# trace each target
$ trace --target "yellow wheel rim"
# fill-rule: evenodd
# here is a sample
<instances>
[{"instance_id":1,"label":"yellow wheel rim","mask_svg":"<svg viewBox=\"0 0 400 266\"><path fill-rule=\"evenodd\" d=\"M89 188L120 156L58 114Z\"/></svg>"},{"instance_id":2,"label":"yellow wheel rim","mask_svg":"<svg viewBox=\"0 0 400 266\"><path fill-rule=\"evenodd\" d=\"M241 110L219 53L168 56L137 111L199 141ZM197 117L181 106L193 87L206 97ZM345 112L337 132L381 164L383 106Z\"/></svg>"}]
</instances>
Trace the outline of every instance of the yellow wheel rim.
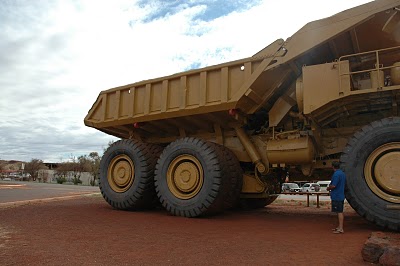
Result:
<instances>
[{"instance_id":1,"label":"yellow wheel rim","mask_svg":"<svg viewBox=\"0 0 400 266\"><path fill-rule=\"evenodd\" d=\"M394 142L383 145L374 150L367 159L364 169L364 173L366 181L370 189L379 197L387 201L395 203L400 203L400 142Z\"/></svg>"},{"instance_id":2,"label":"yellow wheel rim","mask_svg":"<svg viewBox=\"0 0 400 266\"><path fill-rule=\"evenodd\" d=\"M131 186L134 180L134 165L132 161L129 156L125 155L119 155L112 159L109 165L107 176L108 182L110 186L115 192L120 193L126 192Z\"/></svg>"},{"instance_id":3,"label":"yellow wheel rim","mask_svg":"<svg viewBox=\"0 0 400 266\"><path fill-rule=\"evenodd\" d=\"M167 181L168 187L172 194L176 197L180 199L188 199L192 198L198 194L202 187L204 180L203 169L198 159L191 155L181 155L174 159L171 163L168 168L167 175Z\"/></svg>"}]
</instances>

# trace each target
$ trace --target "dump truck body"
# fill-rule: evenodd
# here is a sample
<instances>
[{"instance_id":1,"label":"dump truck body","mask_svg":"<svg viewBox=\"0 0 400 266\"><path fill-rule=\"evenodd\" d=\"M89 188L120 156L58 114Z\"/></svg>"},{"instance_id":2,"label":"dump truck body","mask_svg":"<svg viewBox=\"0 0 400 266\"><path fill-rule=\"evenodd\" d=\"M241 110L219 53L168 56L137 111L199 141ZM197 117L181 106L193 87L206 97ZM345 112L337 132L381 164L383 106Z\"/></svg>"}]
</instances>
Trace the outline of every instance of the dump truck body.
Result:
<instances>
[{"instance_id":1,"label":"dump truck body","mask_svg":"<svg viewBox=\"0 0 400 266\"><path fill-rule=\"evenodd\" d=\"M218 196L234 198L238 195L254 205L271 203L280 191L280 184L287 178L310 176L314 179L323 178L317 171L330 168L331 162L339 160L349 177L347 199L359 213L385 227L400 230L400 183L398 175L400 171L400 121L398 111L400 84L400 1L378 0L337 14L331 17L309 23L285 41L279 39L251 57L222 64L130 84L101 92L85 119L85 124L120 138L144 144L158 163L152 166L155 170L154 182L158 196L166 208L177 215L193 217L225 208ZM127 193L134 184L135 161L131 155L119 155L114 158L109 154L103 165L105 181L112 184L110 193ZM196 201L208 187L212 187L211 181L220 182L216 176L207 177L205 173L215 168L207 164L213 158L223 171L235 173L225 183L232 182L230 190L223 187L205 212L199 207L188 208L189 201ZM138 149L140 145L129 142L122 145ZM211 158L203 147L215 153ZM125 183L124 177L133 182Z\"/></svg>"},{"instance_id":2,"label":"dump truck body","mask_svg":"<svg viewBox=\"0 0 400 266\"><path fill-rule=\"evenodd\" d=\"M226 111L233 109L238 109L245 114L253 114L258 110L262 108L269 110L274 103L278 96L290 88L302 71L302 66L315 65L333 61L342 56L359 52L364 52L397 46L399 42L381 29L392 14L385 11L397 6L397 1L376 1L355 9L347 10L332 17L309 23L286 41L278 40L256 54L252 57L205 68L184 72L169 76L135 83L101 92L97 100L85 120L86 125L102 130L119 137L128 137L134 123L146 122L156 127L171 122L173 128L183 120L182 124L188 125L187 116L197 115L195 121L204 121L209 124L210 120L207 115L215 112L230 121ZM134 130L143 137L149 135L147 130ZM178 133L177 129L173 132L162 132L169 136ZM198 126L190 125L193 130L197 130ZM400 60L398 55L392 61ZM199 130L205 129L201 126Z\"/></svg>"}]
</instances>

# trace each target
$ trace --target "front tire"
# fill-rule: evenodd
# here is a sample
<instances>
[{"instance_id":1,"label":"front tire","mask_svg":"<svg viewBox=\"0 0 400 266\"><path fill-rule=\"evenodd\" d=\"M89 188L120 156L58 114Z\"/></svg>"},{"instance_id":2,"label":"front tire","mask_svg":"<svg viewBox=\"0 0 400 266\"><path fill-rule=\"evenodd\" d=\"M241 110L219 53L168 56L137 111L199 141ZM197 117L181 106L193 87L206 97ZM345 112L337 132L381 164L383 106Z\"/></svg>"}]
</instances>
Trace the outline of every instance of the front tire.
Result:
<instances>
[{"instance_id":1,"label":"front tire","mask_svg":"<svg viewBox=\"0 0 400 266\"><path fill-rule=\"evenodd\" d=\"M399 231L400 229L400 213L397 209L400 204L400 118L388 118L373 122L355 133L348 143L340 159L342 168L346 174L347 179L345 192L346 198L349 203L356 212L370 221L381 227Z\"/></svg>"}]
</instances>

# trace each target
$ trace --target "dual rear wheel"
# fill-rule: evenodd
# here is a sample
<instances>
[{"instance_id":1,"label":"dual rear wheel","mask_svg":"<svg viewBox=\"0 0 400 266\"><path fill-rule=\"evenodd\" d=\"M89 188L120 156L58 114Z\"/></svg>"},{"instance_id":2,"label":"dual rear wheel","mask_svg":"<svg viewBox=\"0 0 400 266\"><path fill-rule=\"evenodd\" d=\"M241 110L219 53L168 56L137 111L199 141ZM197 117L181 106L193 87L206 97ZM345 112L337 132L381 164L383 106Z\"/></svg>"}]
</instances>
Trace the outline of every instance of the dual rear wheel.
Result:
<instances>
[{"instance_id":1,"label":"dual rear wheel","mask_svg":"<svg viewBox=\"0 0 400 266\"><path fill-rule=\"evenodd\" d=\"M121 140L111 145L104 154L100 164L100 189L105 200L113 207L119 209L143 209L152 208L159 203L172 214L177 216L194 217L219 213L241 205L240 196L243 180L243 173L238 160L232 151L220 145L195 138L182 138L171 143L161 152L162 148L152 144L147 144L133 140ZM252 208L261 208L271 203L277 197L265 199L253 199L248 205Z\"/></svg>"}]
</instances>

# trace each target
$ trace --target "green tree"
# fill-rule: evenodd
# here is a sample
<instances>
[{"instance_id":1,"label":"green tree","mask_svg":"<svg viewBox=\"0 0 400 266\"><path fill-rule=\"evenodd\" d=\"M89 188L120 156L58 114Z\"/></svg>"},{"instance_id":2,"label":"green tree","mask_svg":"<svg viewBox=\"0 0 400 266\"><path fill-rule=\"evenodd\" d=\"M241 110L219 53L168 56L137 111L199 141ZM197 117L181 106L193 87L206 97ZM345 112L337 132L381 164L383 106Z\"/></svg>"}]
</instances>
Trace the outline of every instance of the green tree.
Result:
<instances>
[{"instance_id":1,"label":"green tree","mask_svg":"<svg viewBox=\"0 0 400 266\"><path fill-rule=\"evenodd\" d=\"M57 183L61 184L67 181L68 174L71 168L73 168L69 165L72 163L68 162L66 162L58 165L58 166L55 170L55 174Z\"/></svg>"},{"instance_id":2,"label":"green tree","mask_svg":"<svg viewBox=\"0 0 400 266\"><path fill-rule=\"evenodd\" d=\"M4 161L0 161L0 177L3 177L3 170L5 170L5 163L2 162Z\"/></svg>"},{"instance_id":3,"label":"green tree","mask_svg":"<svg viewBox=\"0 0 400 266\"><path fill-rule=\"evenodd\" d=\"M100 157L97 152L92 152L88 155L84 155L77 157L71 157L71 161L69 162L59 164L54 174L57 176L57 182L60 183L66 182L70 176L72 182L75 184L83 183L80 179L83 172L87 172L91 174L93 178L90 182L91 185L94 186L96 182L95 181L98 177L99 166L100 162Z\"/></svg>"},{"instance_id":4,"label":"green tree","mask_svg":"<svg viewBox=\"0 0 400 266\"><path fill-rule=\"evenodd\" d=\"M74 157L72 162L70 171L72 172L73 178L73 183L75 184L79 184L83 182L80 179L81 176L83 172L89 172L91 167L91 163L87 155L81 155L83 156L79 156L76 160L75 157Z\"/></svg>"},{"instance_id":5,"label":"green tree","mask_svg":"<svg viewBox=\"0 0 400 266\"><path fill-rule=\"evenodd\" d=\"M96 178L97 180L99 175L99 170L100 162L101 158L97 152L91 152L88 157L90 161L90 172L93 178L90 182L91 186L95 186L96 182Z\"/></svg>"},{"instance_id":6,"label":"green tree","mask_svg":"<svg viewBox=\"0 0 400 266\"><path fill-rule=\"evenodd\" d=\"M26 163L25 168L25 172L30 174L31 177L33 181L37 181L35 180L37 179L39 174L39 170L47 169L48 168L44 165L42 160L38 159L32 159L30 162Z\"/></svg>"}]
</instances>

